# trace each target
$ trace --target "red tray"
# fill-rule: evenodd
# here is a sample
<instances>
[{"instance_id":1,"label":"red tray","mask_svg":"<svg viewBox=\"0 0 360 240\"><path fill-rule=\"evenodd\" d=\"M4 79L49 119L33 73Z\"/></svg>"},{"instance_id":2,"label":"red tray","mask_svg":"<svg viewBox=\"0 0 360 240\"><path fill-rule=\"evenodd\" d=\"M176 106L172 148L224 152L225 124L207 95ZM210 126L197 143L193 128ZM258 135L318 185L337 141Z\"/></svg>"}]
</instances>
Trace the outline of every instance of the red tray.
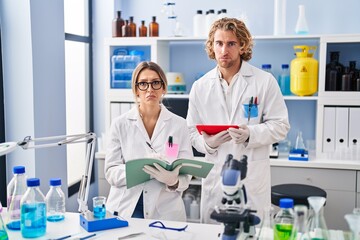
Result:
<instances>
[{"instance_id":1,"label":"red tray","mask_svg":"<svg viewBox=\"0 0 360 240\"><path fill-rule=\"evenodd\" d=\"M227 130L229 128L239 128L239 126L237 125L196 125L196 127L200 134L201 134L202 130L203 131L209 135L213 135L225 130Z\"/></svg>"}]
</instances>

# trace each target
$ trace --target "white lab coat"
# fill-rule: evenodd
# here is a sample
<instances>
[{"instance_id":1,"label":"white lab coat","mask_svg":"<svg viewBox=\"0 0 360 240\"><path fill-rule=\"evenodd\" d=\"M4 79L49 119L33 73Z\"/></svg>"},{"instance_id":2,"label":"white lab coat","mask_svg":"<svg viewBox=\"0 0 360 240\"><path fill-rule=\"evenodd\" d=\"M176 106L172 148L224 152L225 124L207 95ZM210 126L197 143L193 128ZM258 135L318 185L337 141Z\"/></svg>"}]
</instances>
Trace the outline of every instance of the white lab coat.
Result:
<instances>
[{"instance_id":1,"label":"white lab coat","mask_svg":"<svg viewBox=\"0 0 360 240\"><path fill-rule=\"evenodd\" d=\"M130 111L118 117L112 122L107 144L105 163L105 176L111 187L106 206L110 212L118 212L118 214L126 219L131 217L141 194L143 191L144 207L144 217L156 219L186 221L186 214L184 204L182 198L182 192L188 188L192 176L186 175L180 175L178 188L174 190L167 189L166 185L154 179L131 188L127 189L126 185L125 168L125 162L133 159L145 157L151 155L152 151L146 143L149 142L154 150L158 153L165 154L165 144L167 143L169 136L173 136L173 143L179 144L179 149L178 158L193 158L193 155L186 120L172 113L162 105L160 114L154 130L152 138L150 140L139 114L137 107L132 108Z\"/></svg>"},{"instance_id":2,"label":"white lab coat","mask_svg":"<svg viewBox=\"0 0 360 240\"><path fill-rule=\"evenodd\" d=\"M216 205L221 206L222 191L220 177L221 169L226 158L229 153L233 154L234 158L240 160L242 155L247 155L248 159L248 168L247 175L244 182L247 193L249 207L258 211L257 215L261 218L264 207L271 207L271 191L270 174L269 145L285 138L290 127L288 120L288 112L282 95L278 85L274 77L270 74L251 65L243 60L238 80L239 81L238 94L233 96L232 107L232 113L229 115L223 92L219 78L217 67L210 71L200 79L195 82L192 87L189 98L189 107L187 117L187 121L190 131L192 145L199 151L205 153L206 160L216 164L207 177L202 183L201 212L201 221L204 223L215 223L216 221L210 219L210 215ZM250 138L248 143L242 144L235 144L232 140L219 146L217 150L210 153L205 149L203 137L196 131L196 124L234 124L236 125L247 124L250 131ZM243 104L247 104L251 97L258 97L258 117L251 118L250 123L244 115Z\"/></svg>"}]
</instances>

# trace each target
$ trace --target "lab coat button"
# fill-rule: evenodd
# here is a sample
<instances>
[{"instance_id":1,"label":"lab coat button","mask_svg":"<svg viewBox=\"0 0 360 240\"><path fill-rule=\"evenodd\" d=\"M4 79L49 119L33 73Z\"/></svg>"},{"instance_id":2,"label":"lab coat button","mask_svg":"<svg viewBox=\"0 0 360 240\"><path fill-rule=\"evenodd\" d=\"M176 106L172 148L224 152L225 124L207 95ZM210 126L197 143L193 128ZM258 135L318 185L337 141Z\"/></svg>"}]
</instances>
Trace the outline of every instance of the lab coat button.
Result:
<instances>
[{"instance_id":1,"label":"lab coat button","mask_svg":"<svg viewBox=\"0 0 360 240\"><path fill-rule=\"evenodd\" d=\"M147 191L144 191L145 194L147 194Z\"/></svg>"}]
</instances>

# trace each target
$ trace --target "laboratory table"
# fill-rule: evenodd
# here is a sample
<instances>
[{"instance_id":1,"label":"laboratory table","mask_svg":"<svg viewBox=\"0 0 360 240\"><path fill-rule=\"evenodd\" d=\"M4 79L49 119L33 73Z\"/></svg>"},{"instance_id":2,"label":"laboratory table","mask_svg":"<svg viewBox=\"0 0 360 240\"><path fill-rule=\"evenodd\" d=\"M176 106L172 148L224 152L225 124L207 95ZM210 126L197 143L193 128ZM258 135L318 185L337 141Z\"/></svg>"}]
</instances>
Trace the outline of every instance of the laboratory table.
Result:
<instances>
[{"instance_id":1,"label":"laboratory table","mask_svg":"<svg viewBox=\"0 0 360 240\"><path fill-rule=\"evenodd\" d=\"M127 236L131 234L142 233L142 234L133 237L123 238L123 239L146 240L158 239L179 240L183 239L188 240L206 239L207 240L219 239L219 233L223 232L223 227L220 225L216 225L193 223L170 221L161 221L167 227L182 228L188 225L185 231L164 230L157 228L150 228L149 224L155 221L150 219L138 219L134 218L128 219L129 225L128 227L119 228L89 233L80 226L80 222L79 213L66 213L64 221L58 222L47 222L47 228L46 235L35 239L57 239L69 235L73 236L65 239L69 240L80 239L95 233L96 235L87 239L91 240L100 239L113 240L111 239L117 240L118 238ZM14 240L23 239L20 231L8 231L9 239Z\"/></svg>"}]
</instances>

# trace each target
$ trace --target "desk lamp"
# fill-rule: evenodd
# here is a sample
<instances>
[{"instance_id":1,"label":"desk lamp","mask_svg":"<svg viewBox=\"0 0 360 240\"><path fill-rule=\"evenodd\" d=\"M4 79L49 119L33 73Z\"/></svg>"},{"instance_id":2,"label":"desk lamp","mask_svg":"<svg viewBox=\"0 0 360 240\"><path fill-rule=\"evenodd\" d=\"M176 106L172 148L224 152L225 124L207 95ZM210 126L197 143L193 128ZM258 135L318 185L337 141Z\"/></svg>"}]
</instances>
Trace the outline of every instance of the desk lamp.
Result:
<instances>
[{"instance_id":1,"label":"desk lamp","mask_svg":"<svg viewBox=\"0 0 360 240\"><path fill-rule=\"evenodd\" d=\"M65 145L68 144L82 143L86 142L87 146L86 153L86 164L85 173L82 177L77 200L79 205L78 211L80 212L80 224L86 231L91 232L115 228L128 226L128 222L112 214L107 211L104 218L95 218L93 213L88 210L88 204L87 206L88 199L91 176L93 165L96 140L96 134L91 132L83 134L56 136L33 139L29 136L25 137L23 141L17 142L0 143L0 156L7 154L15 150L18 146L25 150L39 148L45 148ZM35 142L44 142L40 144L35 144Z\"/></svg>"}]
</instances>

